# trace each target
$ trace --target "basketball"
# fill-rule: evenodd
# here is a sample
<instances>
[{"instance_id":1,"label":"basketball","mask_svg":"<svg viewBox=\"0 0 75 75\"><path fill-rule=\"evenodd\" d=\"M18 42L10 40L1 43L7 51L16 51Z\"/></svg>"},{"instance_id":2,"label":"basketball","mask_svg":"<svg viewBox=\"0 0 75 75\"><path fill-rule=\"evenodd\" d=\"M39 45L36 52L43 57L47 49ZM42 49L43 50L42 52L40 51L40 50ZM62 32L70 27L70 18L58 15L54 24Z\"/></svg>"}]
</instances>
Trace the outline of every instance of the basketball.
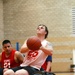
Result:
<instances>
[{"instance_id":1,"label":"basketball","mask_svg":"<svg viewBox=\"0 0 75 75\"><path fill-rule=\"evenodd\" d=\"M38 37L34 36L30 36L32 37L28 38L27 43L27 47L31 50L39 50L39 49L41 46L41 42Z\"/></svg>"}]
</instances>

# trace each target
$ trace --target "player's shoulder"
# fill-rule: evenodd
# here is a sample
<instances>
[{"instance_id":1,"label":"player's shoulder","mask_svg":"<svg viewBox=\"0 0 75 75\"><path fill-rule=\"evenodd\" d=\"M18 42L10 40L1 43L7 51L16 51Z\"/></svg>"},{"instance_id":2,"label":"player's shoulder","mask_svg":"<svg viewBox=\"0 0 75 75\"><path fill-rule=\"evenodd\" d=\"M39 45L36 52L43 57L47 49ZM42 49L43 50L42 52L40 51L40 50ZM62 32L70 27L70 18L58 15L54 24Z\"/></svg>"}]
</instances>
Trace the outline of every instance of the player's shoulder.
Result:
<instances>
[{"instance_id":1,"label":"player's shoulder","mask_svg":"<svg viewBox=\"0 0 75 75\"><path fill-rule=\"evenodd\" d=\"M2 53L2 51L0 54L1 57Z\"/></svg>"},{"instance_id":2,"label":"player's shoulder","mask_svg":"<svg viewBox=\"0 0 75 75\"><path fill-rule=\"evenodd\" d=\"M52 43L47 40L43 40L43 43L48 43L46 44L52 45Z\"/></svg>"},{"instance_id":3,"label":"player's shoulder","mask_svg":"<svg viewBox=\"0 0 75 75\"><path fill-rule=\"evenodd\" d=\"M47 42L48 45L52 45L52 43L48 41Z\"/></svg>"},{"instance_id":4,"label":"player's shoulder","mask_svg":"<svg viewBox=\"0 0 75 75\"><path fill-rule=\"evenodd\" d=\"M21 54L19 51L15 51L15 55Z\"/></svg>"},{"instance_id":5,"label":"player's shoulder","mask_svg":"<svg viewBox=\"0 0 75 75\"><path fill-rule=\"evenodd\" d=\"M15 51L15 56L16 58L22 55L19 51Z\"/></svg>"},{"instance_id":6,"label":"player's shoulder","mask_svg":"<svg viewBox=\"0 0 75 75\"><path fill-rule=\"evenodd\" d=\"M2 55L2 51L0 54L0 60L1 62Z\"/></svg>"}]
</instances>

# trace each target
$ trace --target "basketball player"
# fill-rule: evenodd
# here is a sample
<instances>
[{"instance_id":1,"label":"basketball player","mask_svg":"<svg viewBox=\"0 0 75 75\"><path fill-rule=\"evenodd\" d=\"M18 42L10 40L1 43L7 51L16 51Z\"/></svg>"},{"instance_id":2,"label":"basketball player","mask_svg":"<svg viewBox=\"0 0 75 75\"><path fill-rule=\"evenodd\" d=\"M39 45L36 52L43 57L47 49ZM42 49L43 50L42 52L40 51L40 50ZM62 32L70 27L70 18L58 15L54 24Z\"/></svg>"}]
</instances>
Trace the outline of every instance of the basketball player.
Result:
<instances>
[{"instance_id":1,"label":"basketball player","mask_svg":"<svg viewBox=\"0 0 75 75\"><path fill-rule=\"evenodd\" d=\"M43 69L47 72L51 72L51 66L52 60L52 56L49 55L46 60L42 66Z\"/></svg>"},{"instance_id":2,"label":"basketball player","mask_svg":"<svg viewBox=\"0 0 75 75\"><path fill-rule=\"evenodd\" d=\"M25 53L25 55L24 62L19 66L21 67L15 67L17 68L10 69L5 72L4 71L4 75L35 75L33 74L37 71L40 71L41 66L42 66L46 59L48 55L52 55L53 53L53 49L51 43L46 40L46 39L48 35L48 30L46 26L42 24L40 24L37 28L37 36L41 41L42 46L41 46L39 50L35 51L37 50L32 51L29 49L28 48L26 44L26 42L24 42L23 46L22 46L20 51L21 53Z\"/></svg>"},{"instance_id":3,"label":"basketball player","mask_svg":"<svg viewBox=\"0 0 75 75\"><path fill-rule=\"evenodd\" d=\"M0 71L0 75L3 75L3 71L5 68L5 70L9 68L17 67L18 66L23 62L23 58L22 54L18 51L14 50L11 45L11 42L9 40L5 40L2 42L3 50L0 54L0 68L1 66Z\"/></svg>"}]
</instances>

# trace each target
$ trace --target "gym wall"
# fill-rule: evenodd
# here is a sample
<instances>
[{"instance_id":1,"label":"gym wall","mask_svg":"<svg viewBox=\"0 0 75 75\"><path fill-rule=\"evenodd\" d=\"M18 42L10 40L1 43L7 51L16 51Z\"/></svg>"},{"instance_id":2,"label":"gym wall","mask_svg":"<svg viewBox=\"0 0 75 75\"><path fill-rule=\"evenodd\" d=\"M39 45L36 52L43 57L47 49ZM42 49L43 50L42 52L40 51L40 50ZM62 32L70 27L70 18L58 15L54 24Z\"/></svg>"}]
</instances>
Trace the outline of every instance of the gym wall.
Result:
<instances>
[{"instance_id":1,"label":"gym wall","mask_svg":"<svg viewBox=\"0 0 75 75\"><path fill-rule=\"evenodd\" d=\"M70 65L73 63L72 56L73 49L75 49L75 35L74 37L72 32L73 30L72 9L73 7L74 9L75 4L75 0L4 0L0 0L0 9L1 7L0 15L1 13L0 22L1 29L0 32L1 30L0 36L1 34L0 41L0 45L3 39L7 39L11 40L13 47L15 48L16 41L17 42L21 43L20 44L20 48L23 43L24 43L25 39L31 36L36 35L36 29L39 24L44 24L48 27L49 31L49 35L47 40L49 40L53 45L54 49L53 58L52 67L52 71L70 71Z\"/></svg>"}]
</instances>

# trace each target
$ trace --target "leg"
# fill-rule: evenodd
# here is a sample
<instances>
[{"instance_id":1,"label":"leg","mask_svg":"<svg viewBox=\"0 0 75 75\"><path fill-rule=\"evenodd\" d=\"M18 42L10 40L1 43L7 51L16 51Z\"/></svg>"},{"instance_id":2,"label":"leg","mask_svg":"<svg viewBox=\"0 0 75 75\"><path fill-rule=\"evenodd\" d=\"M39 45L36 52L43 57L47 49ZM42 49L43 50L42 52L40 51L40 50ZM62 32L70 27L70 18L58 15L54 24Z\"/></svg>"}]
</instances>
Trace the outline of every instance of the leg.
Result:
<instances>
[{"instance_id":1,"label":"leg","mask_svg":"<svg viewBox=\"0 0 75 75\"><path fill-rule=\"evenodd\" d=\"M15 75L13 70L12 69L8 69L10 70L5 71L3 75Z\"/></svg>"},{"instance_id":2,"label":"leg","mask_svg":"<svg viewBox=\"0 0 75 75\"><path fill-rule=\"evenodd\" d=\"M14 67L16 68L9 69L6 71L5 71L3 75L14 75L14 71L15 72L21 68L22 67Z\"/></svg>"},{"instance_id":3,"label":"leg","mask_svg":"<svg viewBox=\"0 0 75 75\"><path fill-rule=\"evenodd\" d=\"M39 70L29 66L26 66L24 67L19 70L15 72L15 75L34 75L34 72L35 74L38 70L39 72Z\"/></svg>"},{"instance_id":4,"label":"leg","mask_svg":"<svg viewBox=\"0 0 75 75\"><path fill-rule=\"evenodd\" d=\"M17 71L16 70L15 75L29 75L29 74L26 70L22 69Z\"/></svg>"},{"instance_id":5,"label":"leg","mask_svg":"<svg viewBox=\"0 0 75 75\"><path fill-rule=\"evenodd\" d=\"M3 75L3 68L0 68L0 75Z\"/></svg>"}]
</instances>

